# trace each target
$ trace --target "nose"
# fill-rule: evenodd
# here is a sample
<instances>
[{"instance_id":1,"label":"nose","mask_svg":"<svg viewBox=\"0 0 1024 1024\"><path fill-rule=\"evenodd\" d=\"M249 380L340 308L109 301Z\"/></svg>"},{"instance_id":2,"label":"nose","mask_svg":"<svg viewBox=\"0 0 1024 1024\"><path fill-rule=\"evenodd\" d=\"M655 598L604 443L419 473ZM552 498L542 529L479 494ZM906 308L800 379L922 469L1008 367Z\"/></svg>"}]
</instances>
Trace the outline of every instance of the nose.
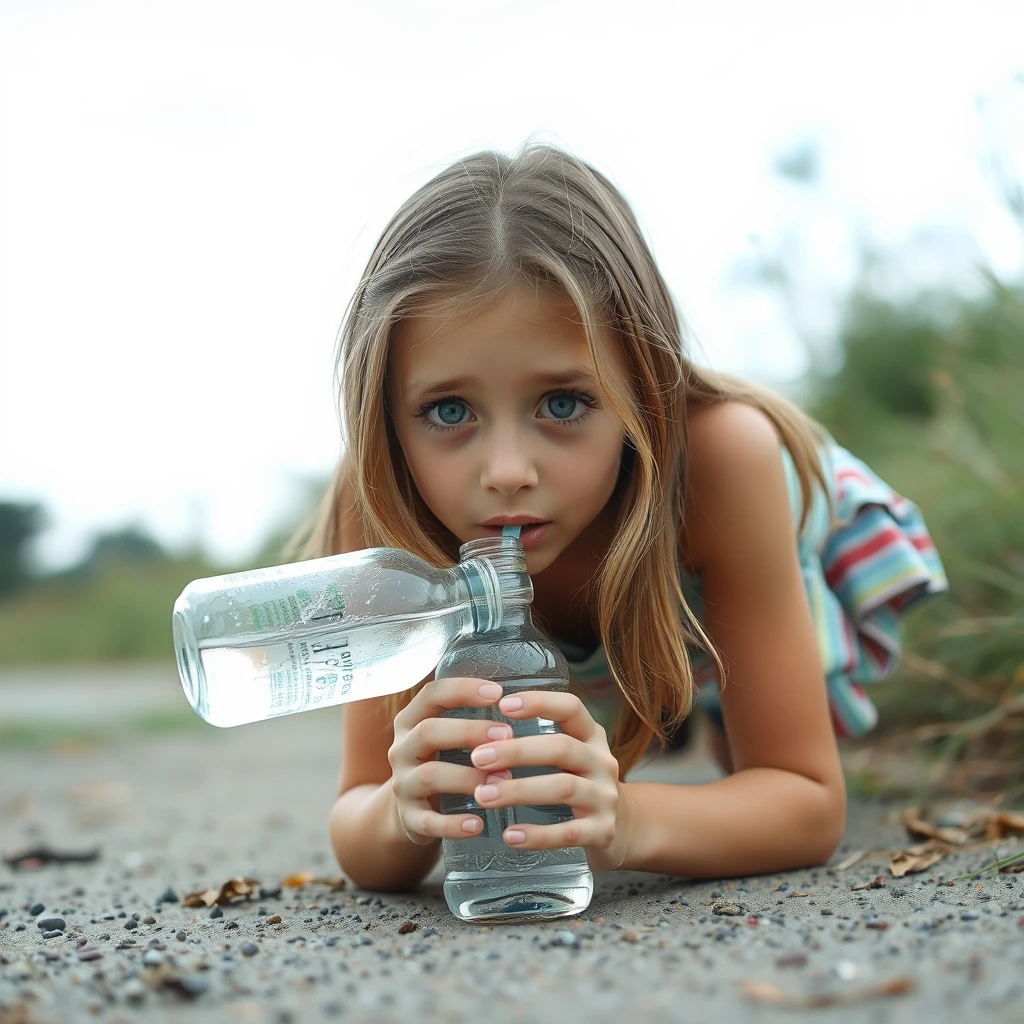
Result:
<instances>
[{"instance_id":1,"label":"nose","mask_svg":"<svg viewBox=\"0 0 1024 1024\"><path fill-rule=\"evenodd\" d=\"M485 489L498 491L503 494L514 494L522 488L536 488L539 478L535 458L530 445L524 443L522 436L514 428L494 432L486 453L481 471L481 486Z\"/></svg>"}]
</instances>

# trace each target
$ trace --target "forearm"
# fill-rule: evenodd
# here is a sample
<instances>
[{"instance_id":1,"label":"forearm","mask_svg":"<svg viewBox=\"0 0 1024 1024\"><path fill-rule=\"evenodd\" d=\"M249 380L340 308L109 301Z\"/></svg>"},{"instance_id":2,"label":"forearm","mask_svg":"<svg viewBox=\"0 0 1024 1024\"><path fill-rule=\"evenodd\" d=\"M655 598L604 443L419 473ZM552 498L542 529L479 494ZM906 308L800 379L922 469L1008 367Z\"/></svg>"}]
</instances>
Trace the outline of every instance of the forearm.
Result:
<instances>
[{"instance_id":1,"label":"forearm","mask_svg":"<svg viewBox=\"0 0 1024 1024\"><path fill-rule=\"evenodd\" d=\"M789 771L770 768L751 768L709 784L687 785L636 782L623 784L620 799L626 802L622 812L630 839L623 868L694 878L722 878L774 872L825 863L841 840L845 823L845 792Z\"/></svg>"},{"instance_id":2,"label":"forearm","mask_svg":"<svg viewBox=\"0 0 1024 1024\"><path fill-rule=\"evenodd\" d=\"M390 779L387 783L356 786L344 793L336 801L329 816L329 836L338 863L347 876L361 888L392 891L410 889L419 884L432 870L440 855L441 843L440 839L423 846L412 843L401 829Z\"/></svg>"}]
</instances>

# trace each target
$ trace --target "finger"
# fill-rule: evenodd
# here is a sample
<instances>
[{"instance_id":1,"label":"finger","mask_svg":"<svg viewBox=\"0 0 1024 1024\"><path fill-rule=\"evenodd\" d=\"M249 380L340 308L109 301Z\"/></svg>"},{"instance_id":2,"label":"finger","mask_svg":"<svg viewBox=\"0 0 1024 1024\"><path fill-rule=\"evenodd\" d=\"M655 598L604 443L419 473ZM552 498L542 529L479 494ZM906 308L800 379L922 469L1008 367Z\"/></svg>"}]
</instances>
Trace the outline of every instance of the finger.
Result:
<instances>
[{"instance_id":1,"label":"finger","mask_svg":"<svg viewBox=\"0 0 1024 1024\"><path fill-rule=\"evenodd\" d=\"M423 686L406 707L401 710L395 719L396 727L411 728L421 720L440 716L444 711L464 707L487 707L496 703L502 692L501 685L484 679L464 677L452 677L431 680Z\"/></svg>"},{"instance_id":2,"label":"finger","mask_svg":"<svg viewBox=\"0 0 1024 1024\"><path fill-rule=\"evenodd\" d=\"M440 751L463 751L491 741L507 739L512 735L512 726L487 720L476 721L461 719L428 718L418 723L409 733L403 745L402 755L407 764L430 760ZM449 753L447 760L457 757Z\"/></svg>"},{"instance_id":3,"label":"finger","mask_svg":"<svg viewBox=\"0 0 1024 1024\"><path fill-rule=\"evenodd\" d=\"M490 808L509 806L541 806L562 805L587 811L603 809L610 803L606 791L598 783L583 777L566 773L553 772L548 774L496 782L487 781L476 786L472 792L474 798L481 807Z\"/></svg>"},{"instance_id":4,"label":"finger","mask_svg":"<svg viewBox=\"0 0 1024 1024\"><path fill-rule=\"evenodd\" d=\"M534 825L517 823L505 829L501 837L505 844L520 849L542 850L607 845L615 835L609 835L609 828L600 823L600 819L594 816L588 816L550 825Z\"/></svg>"},{"instance_id":5,"label":"finger","mask_svg":"<svg viewBox=\"0 0 1024 1024\"><path fill-rule=\"evenodd\" d=\"M558 723L562 732L587 743L606 732L595 720L578 695L567 692L540 690L526 690L503 697L498 704L499 711L508 718L516 720L536 718L544 718Z\"/></svg>"},{"instance_id":6,"label":"finger","mask_svg":"<svg viewBox=\"0 0 1024 1024\"><path fill-rule=\"evenodd\" d=\"M437 794L462 794L470 796L478 786L487 784L482 779L484 773L479 770L437 760L429 760L396 778L393 787L400 799L421 800Z\"/></svg>"},{"instance_id":7,"label":"finger","mask_svg":"<svg viewBox=\"0 0 1024 1024\"><path fill-rule=\"evenodd\" d=\"M435 838L450 839L465 839L480 835L483 830L483 820L478 814L444 814L434 811L426 801L418 801L402 809L401 820L411 839L421 846Z\"/></svg>"},{"instance_id":8,"label":"finger","mask_svg":"<svg viewBox=\"0 0 1024 1024\"><path fill-rule=\"evenodd\" d=\"M471 750L470 761L475 767L491 772L519 766L548 766L579 774L598 773L602 768L597 749L569 735L560 733L551 735L533 736L488 742Z\"/></svg>"}]
</instances>

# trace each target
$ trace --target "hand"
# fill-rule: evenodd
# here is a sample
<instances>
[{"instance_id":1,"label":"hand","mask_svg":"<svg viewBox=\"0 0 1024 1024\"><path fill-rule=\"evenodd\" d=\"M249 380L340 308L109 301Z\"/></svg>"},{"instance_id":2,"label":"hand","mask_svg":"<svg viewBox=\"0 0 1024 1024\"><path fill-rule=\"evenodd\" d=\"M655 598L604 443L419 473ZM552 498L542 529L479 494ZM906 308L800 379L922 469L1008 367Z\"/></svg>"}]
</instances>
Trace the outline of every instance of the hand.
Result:
<instances>
[{"instance_id":1,"label":"hand","mask_svg":"<svg viewBox=\"0 0 1024 1024\"><path fill-rule=\"evenodd\" d=\"M436 759L440 750L471 749L492 740L511 736L511 727L493 721L438 717L443 711L465 707L487 707L495 704L502 693L500 685L478 678L450 677L428 681L394 719L394 741L388 753L392 771L392 790L395 796L401 830L416 845L428 845L438 838L463 839L480 835L483 823L479 814L439 814L439 793L470 795L494 773Z\"/></svg>"},{"instance_id":2,"label":"hand","mask_svg":"<svg viewBox=\"0 0 1024 1024\"><path fill-rule=\"evenodd\" d=\"M525 691L502 699L497 707L509 719L547 718L559 724L561 734L490 740L472 750L472 763L490 774L487 780L473 791L474 798L483 809L516 805L568 805L575 816L567 821L550 825L518 824L504 831L505 842L519 849L541 850L580 846L586 850L588 862L593 871L617 870L627 858L628 827L623 819L626 802L620 799L619 765L608 746L606 734L576 695L562 691ZM519 779L512 779L507 769L526 765L551 767L563 770Z\"/></svg>"}]
</instances>

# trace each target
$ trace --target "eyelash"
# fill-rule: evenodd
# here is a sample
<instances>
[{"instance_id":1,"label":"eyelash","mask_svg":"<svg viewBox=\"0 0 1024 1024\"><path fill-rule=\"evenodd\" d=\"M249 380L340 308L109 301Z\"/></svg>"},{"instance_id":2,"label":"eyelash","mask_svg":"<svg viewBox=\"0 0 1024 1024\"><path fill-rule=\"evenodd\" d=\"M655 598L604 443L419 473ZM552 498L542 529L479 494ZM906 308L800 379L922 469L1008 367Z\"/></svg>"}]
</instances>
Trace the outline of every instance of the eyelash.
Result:
<instances>
[{"instance_id":1,"label":"eyelash","mask_svg":"<svg viewBox=\"0 0 1024 1024\"><path fill-rule=\"evenodd\" d=\"M548 393L544 396L543 402L555 396L568 396L580 402L586 407L585 411L571 419L564 419L552 418L552 422L564 426L577 426L591 415L595 402L594 398L588 393L572 389L560 389ZM422 419L426 427L432 430L440 432L450 432L464 425L463 423L446 425L442 426L431 421L428 417L429 412L435 408L449 402L456 402L463 405L468 404L456 395L448 395L424 404L419 410L418 417Z\"/></svg>"}]
</instances>

